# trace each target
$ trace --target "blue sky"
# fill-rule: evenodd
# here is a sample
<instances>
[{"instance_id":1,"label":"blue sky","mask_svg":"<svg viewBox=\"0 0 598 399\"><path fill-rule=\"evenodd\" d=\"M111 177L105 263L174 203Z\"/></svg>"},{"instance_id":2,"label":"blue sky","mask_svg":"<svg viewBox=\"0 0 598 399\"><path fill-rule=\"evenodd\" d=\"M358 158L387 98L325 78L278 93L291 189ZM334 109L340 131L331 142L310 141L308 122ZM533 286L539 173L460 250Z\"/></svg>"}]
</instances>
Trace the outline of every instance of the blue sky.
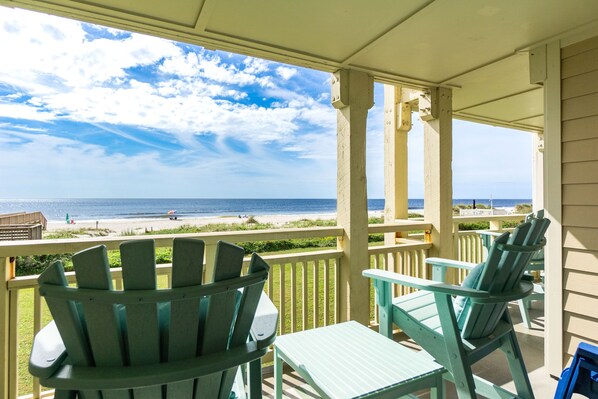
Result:
<instances>
[{"instance_id":1,"label":"blue sky","mask_svg":"<svg viewBox=\"0 0 598 399\"><path fill-rule=\"evenodd\" d=\"M336 113L330 105L330 74L131 33L25 11L0 8L0 198L170 197L209 198L334 198L336 194ZM453 191L455 198L531 198L531 134L454 120ZM375 84L375 104L368 118L367 151L368 197L383 198L383 86ZM423 127L418 121L409 136L409 198L423 198Z\"/></svg>"}]
</instances>

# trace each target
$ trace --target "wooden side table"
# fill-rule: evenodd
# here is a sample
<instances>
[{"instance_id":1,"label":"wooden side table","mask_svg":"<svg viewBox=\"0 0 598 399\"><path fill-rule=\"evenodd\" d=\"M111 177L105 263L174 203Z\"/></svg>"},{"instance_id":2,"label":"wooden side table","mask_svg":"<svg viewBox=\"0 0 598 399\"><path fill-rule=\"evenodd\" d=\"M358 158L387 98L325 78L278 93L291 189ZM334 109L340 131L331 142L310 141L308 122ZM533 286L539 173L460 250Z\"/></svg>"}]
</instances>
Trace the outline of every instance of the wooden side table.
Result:
<instances>
[{"instance_id":1,"label":"wooden side table","mask_svg":"<svg viewBox=\"0 0 598 399\"><path fill-rule=\"evenodd\" d=\"M431 398L442 398L442 374L447 371L426 354L413 351L353 321L343 323L277 337L274 345L275 371L275 388L276 398L282 398L282 361L288 364L324 398L397 398L422 389L431 388Z\"/></svg>"}]
</instances>

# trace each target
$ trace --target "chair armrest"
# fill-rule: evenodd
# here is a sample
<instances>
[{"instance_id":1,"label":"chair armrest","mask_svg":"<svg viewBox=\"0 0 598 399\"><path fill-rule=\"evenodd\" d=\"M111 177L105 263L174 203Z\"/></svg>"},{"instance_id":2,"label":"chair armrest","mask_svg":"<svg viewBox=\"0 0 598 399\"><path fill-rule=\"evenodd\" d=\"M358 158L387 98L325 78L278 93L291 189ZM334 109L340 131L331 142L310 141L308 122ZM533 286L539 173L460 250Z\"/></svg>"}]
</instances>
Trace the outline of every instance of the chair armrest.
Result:
<instances>
[{"instance_id":1,"label":"chair armrest","mask_svg":"<svg viewBox=\"0 0 598 399\"><path fill-rule=\"evenodd\" d=\"M398 284L414 288L431 292L443 293L449 295L456 295L474 298L489 298L490 296L489 292L438 282L404 275L377 269L370 269L363 271L362 275L373 279L390 283Z\"/></svg>"},{"instance_id":2,"label":"chair armrest","mask_svg":"<svg viewBox=\"0 0 598 399\"><path fill-rule=\"evenodd\" d=\"M485 304L500 303L505 303L521 299L529 295L533 292L534 288L533 282L525 281L521 281L516 287L511 290L503 292L499 294L491 294L486 298L479 298L471 297L471 301L475 303Z\"/></svg>"},{"instance_id":3,"label":"chair armrest","mask_svg":"<svg viewBox=\"0 0 598 399\"><path fill-rule=\"evenodd\" d=\"M263 292L262 292L255 315L253 323L251 327L250 332L252 339L257 342L258 348L263 348L271 345L274 341L276 336L278 323L278 310L267 295Z\"/></svg>"},{"instance_id":4,"label":"chair armrest","mask_svg":"<svg viewBox=\"0 0 598 399\"><path fill-rule=\"evenodd\" d=\"M476 230L476 232L480 237L483 246L489 251L493 241L498 237L505 233L506 232L501 232L485 230Z\"/></svg>"},{"instance_id":5,"label":"chair armrest","mask_svg":"<svg viewBox=\"0 0 598 399\"><path fill-rule=\"evenodd\" d=\"M256 342L250 341L244 344L225 350L196 357L151 365L103 367L74 366L69 364L64 364L49 378L40 379L40 383L44 386L67 390L104 390L137 388L161 385L188 380L215 373L257 360L267 353L267 348L259 349Z\"/></svg>"},{"instance_id":6,"label":"chair armrest","mask_svg":"<svg viewBox=\"0 0 598 399\"><path fill-rule=\"evenodd\" d=\"M64 344L54 321L52 321L35 335L29 362L29 372L36 377L47 378L56 372L67 356Z\"/></svg>"},{"instance_id":7,"label":"chair armrest","mask_svg":"<svg viewBox=\"0 0 598 399\"><path fill-rule=\"evenodd\" d=\"M433 266L457 268L469 270L473 269L477 264L473 263L453 260L440 258L425 258L425 263Z\"/></svg>"},{"instance_id":8,"label":"chair armrest","mask_svg":"<svg viewBox=\"0 0 598 399\"><path fill-rule=\"evenodd\" d=\"M501 232L496 231L484 230L476 230L476 233L480 235L486 235L494 237L497 237L505 233L503 232L505 231L499 231Z\"/></svg>"}]
</instances>

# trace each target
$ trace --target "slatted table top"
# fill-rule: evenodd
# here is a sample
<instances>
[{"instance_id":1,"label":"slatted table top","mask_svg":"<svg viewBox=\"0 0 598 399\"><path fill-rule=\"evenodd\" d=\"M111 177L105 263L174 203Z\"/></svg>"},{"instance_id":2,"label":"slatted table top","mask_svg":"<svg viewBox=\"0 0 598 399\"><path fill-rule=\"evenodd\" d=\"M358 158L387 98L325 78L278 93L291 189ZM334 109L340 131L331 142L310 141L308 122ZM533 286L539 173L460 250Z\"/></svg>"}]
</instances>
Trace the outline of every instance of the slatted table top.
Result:
<instances>
[{"instance_id":1,"label":"slatted table top","mask_svg":"<svg viewBox=\"0 0 598 399\"><path fill-rule=\"evenodd\" d=\"M348 398L386 396L389 390L404 387L410 392L435 385L440 375L445 372L444 368L429 358L427 354L415 352L353 321L277 337L275 344L277 355L297 371L313 387L325 397L336 398Z\"/></svg>"}]
</instances>

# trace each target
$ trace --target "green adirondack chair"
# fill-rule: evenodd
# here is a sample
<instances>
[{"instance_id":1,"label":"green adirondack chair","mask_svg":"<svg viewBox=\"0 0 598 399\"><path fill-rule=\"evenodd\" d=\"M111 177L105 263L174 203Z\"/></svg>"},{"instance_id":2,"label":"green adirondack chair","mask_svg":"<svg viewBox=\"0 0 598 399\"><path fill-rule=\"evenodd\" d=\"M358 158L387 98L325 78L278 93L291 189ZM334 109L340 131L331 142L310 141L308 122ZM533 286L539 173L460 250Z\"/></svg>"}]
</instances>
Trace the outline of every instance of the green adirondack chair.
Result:
<instances>
[{"instance_id":1,"label":"green adirondack chair","mask_svg":"<svg viewBox=\"0 0 598 399\"><path fill-rule=\"evenodd\" d=\"M39 378L43 386L56 388L56 398L104 399L109 398L226 398L244 395L240 367L250 363L249 389L252 397L261 397L261 358L275 338L278 315L276 309L263 293L263 287L268 275L269 267L257 254L253 254L247 275L241 276L244 252L240 246L218 242L215 258L214 282L202 285L204 244L200 239L176 238L173 243L173 263L170 289L157 289L156 282L154 240L131 241L120 245L124 291L113 290L106 248L99 246L82 251L72 256L78 288L68 286L62 263L55 262L39 276L40 294L44 296L54 320L35 336L29 364L30 373Z\"/></svg>"},{"instance_id":2,"label":"green adirondack chair","mask_svg":"<svg viewBox=\"0 0 598 399\"><path fill-rule=\"evenodd\" d=\"M532 257L545 243L544 235L550 222L544 218L542 210L537 216L520 225L511 233L506 232L495 239L485 262L479 265L437 258L430 258L425 261L432 266L434 281L416 278L381 270L367 270L362 274L373 279L379 308L380 332L391 338L393 322L450 372L444 377L454 382L460 398L476 398L476 394L490 398L508 398L515 397L529 399L534 397L507 307L507 302L520 299L530 294L533 289L531 282L520 279ZM471 365L500 348L506 355L517 392L517 396L471 373ZM453 267L471 270L461 287L444 283L448 267ZM392 299L392 284L399 284L419 289L415 293Z\"/></svg>"}]
</instances>

